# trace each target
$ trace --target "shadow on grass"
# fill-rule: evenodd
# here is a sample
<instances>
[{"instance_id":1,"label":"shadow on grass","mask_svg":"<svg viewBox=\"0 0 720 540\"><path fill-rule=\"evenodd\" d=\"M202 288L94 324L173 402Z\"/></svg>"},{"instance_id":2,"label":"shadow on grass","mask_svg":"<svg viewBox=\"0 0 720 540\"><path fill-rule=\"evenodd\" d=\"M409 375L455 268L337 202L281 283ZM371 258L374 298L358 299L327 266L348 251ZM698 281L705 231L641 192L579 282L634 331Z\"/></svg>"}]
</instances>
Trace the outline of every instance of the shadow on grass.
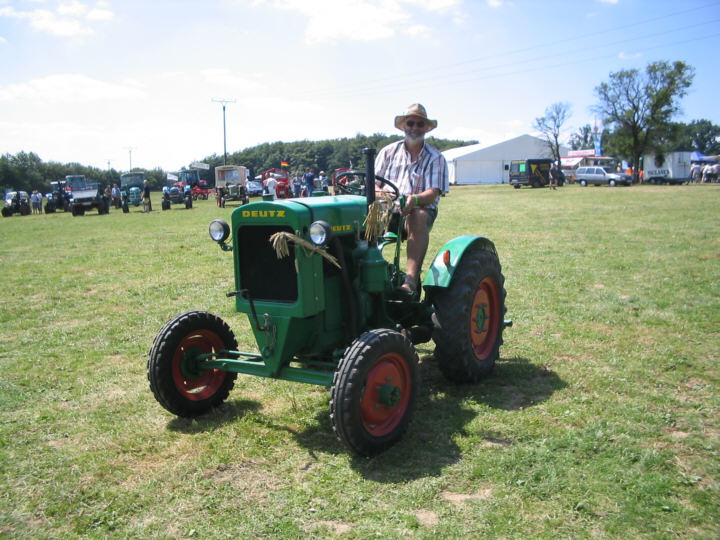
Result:
<instances>
[{"instance_id":1,"label":"shadow on grass","mask_svg":"<svg viewBox=\"0 0 720 540\"><path fill-rule=\"evenodd\" d=\"M382 454L373 458L352 457L351 466L369 480L391 483L441 475L445 468L461 460L463 452L455 441L465 440L464 446L482 444L501 452L503 447L513 446L514 442L497 433L483 432L475 427L468 429L468 425L479 415L497 410L519 412L545 401L556 391L565 387L566 383L553 372L524 358L501 359L490 376L479 383L459 385L446 381L429 351L420 350L422 385L413 420L403 438L394 446ZM317 460L316 453L348 454L348 450L334 436L328 407L320 407L310 426L300 431L267 418L264 426L288 432ZM262 409L259 402L246 400L231 401L196 419L175 418L168 423L168 429L188 434L193 434L211 431Z\"/></svg>"},{"instance_id":2,"label":"shadow on grass","mask_svg":"<svg viewBox=\"0 0 720 540\"><path fill-rule=\"evenodd\" d=\"M232 400L224 403L220 406L203 415L196 418L184 418L176 417L168 422L168 430L187 434L193 434L211 431L241 418L246 414L260 410L261 406L258 402L246 400Z\"/></svg>"},{"instance_id":3,"label":"shadow on grass","mask_svg":"<svg viewBox=\"0 0 720 540\"><path fill-rule=\"evenodd\" d=\"M431 355L422 358L422 388L413 420L401 441L384 453L373 458L352 458L351 466L367 478L375 481L393 483L442 474L444 468L457 462L462 458L462 452L455 441L458 437L480 442L467 444L483 444L500 449L514 443L496 434L471 432L466 428L478 415L483 407L508 411L520 411L545 401L556 391L565 387L566 383L550 370L535 365L525 358L513 358L499 361L491 375L480 383L472 385L459 385L448 382L441 374ZM300 432L292 432L299 444L309 450L312 456L314 452L347 453L347 449L334 437L328 411L318 411L314 425Z\"/></svg>"}]
</instances>

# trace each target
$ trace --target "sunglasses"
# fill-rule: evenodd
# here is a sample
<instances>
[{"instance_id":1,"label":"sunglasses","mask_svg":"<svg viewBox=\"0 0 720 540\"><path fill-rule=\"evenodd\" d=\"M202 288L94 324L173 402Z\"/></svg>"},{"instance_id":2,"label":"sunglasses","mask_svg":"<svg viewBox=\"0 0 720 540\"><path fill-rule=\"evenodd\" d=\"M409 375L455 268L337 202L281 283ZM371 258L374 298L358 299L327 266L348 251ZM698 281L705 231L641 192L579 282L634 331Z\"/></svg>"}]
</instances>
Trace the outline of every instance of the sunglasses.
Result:
<instances>
[{"instance_id":1,"label":"sunglasses","mask_svg":"<svg viewBox=\"0 0 720 540\"><path fill-rule=\"evenodd\" d=\"M424 121L420 121L406 120L406 125L411 128L415 127L417 124L417 127L422 128L426 125Z\"/></svg>"}]
</instances>

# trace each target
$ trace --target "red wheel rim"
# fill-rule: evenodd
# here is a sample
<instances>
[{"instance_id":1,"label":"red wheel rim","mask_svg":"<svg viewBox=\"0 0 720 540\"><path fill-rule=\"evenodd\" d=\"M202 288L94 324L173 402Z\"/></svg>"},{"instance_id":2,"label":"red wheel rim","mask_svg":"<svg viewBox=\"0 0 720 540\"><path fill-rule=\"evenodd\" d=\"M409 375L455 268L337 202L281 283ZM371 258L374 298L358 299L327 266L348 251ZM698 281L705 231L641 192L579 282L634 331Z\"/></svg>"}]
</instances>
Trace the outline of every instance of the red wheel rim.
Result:
<instances>
[{"instance_id":1,"label":"red wheel rim","mask_svg":"<svg viewBox=\"0 0 720 540\"><path fill-rule=\"evenodd\" d=\"M195 351L200 354L213 353L218 353L225 348L223 342L218 335L209 330L199 330L185 336L175 351L172 366L172 375L177 389L186 399L197 401L206 399L214 395L224 382L226 375L225 371L213 369L200 372L195 376L191 375L193 368L188 361L184 358L187 351Z\"/></svg>"},{"instance_id":2,"label":"red wheel rim","mask_svg":"<svg viewBox=\"0 0 720 540\"><path fill-rule=\"evenodd\" d=\"M381 356L368 372L362 397L360 407L363 424L368 433L376 437L384 436L393 431L403 419L408 407L412 383L409 369L406 361L401 355L392 353Z\"/></svg>"},{"instance_id":3,"label":"red wheel rim","mask_svg":"<svg viewBox=\"0 0 720 540\"><path fill-rule=\"evenodd\" d=\"M496 282L488 276L479 283L474 295L470 316L470 338L474 353L478 359L483 360L487 358L493 350L500 322L499 294Z\"/></svg>"}]
</instances>

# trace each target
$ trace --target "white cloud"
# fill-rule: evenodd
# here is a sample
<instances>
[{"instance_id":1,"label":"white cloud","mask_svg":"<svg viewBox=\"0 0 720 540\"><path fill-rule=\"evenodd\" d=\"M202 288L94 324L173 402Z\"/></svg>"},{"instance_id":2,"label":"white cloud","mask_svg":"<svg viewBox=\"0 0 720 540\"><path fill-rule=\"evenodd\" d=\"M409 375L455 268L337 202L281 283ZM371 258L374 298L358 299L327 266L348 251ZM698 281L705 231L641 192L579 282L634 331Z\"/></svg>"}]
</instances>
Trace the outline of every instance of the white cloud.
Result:
<instances>
[{"instance_id":1,"label":"white cloud","mask_svg":"<svg viewBox=\"0 0 720 540\"><path fill-rule=\"evenodd\" d=\"M402 3L409 4L430 11L434 11L443 12L458 6L461 3L460 0L401 0Z\"/></svg>"},{"instance_id":2,"label":"white cloud","mask_svg":"<svg viewBox=\"0 0 720 540\"><path fill-rule=\"evenodd\" d=\"M82 74L57 74L35 79L22 83L17 83L0 86L0 102L7 101L36 101L54 103L78 103L124 99L141 99L145 97L144 92L135 84L119 84L106 82L94 79Z\"/></svg>"},{"instance_id":3,"label":"white cloud","mask_svg":"<svg viewBox=\"0 0 720 540\"><path fill-rule=\"evenodd\" d=\"M247 89L251 87L255 88L258 86L252 75L239 72L235 72L226 68L210 68L200 71L205 83L209 85L215 85L223 88L234 89Z\"/></svg>"},{"instance_id":4,"label":"white cloud","mask_svg":"<svg viewBox=\"0 0 720 540\"><path fill-rule=\"evenodd\" d=\"M620 0L597 0L601 3L611 4L615 5L619 3L617 2Z\"/></svg>"},{"instance_id":5,"label":"white cloud","mask_svg":"<svg viewBox=\"0 0 720 540\"><path fill-rule=\"evenodd\" d=\"M276 9L296 12L306 17L308 21L305 31L305 41L312 44L331 42L338 40L373 41L391 38L399 31L405 34L415 36L425 36L430 33L430 29L413 21L413 15L405 8L415 8L432 12L445 12L460 5L461 0L253 0L251 6L269 5Z\"/></svg>"},{"instance_id":6,"label":"white cloud","mask_svg":"<svg viewBox=\"0 0 720 540\"><path fill-rule=\"evenodd\" d=\"M82 16L86 13L88 9L86 5L76 0L69 2L62 2L58 5L57 12L58 14L66 16L76 16L74 17Z\"/></svg>"},{"instance_id":7,"label":"white cloud","mask_svg":"<svg viewBox=\"0 0 720 540\"><path fill-rule=\"evenodd\" d=\"M0 36L0 45L5 44L7 43L7 39L3 38L5 37Z\"/></svg>"},{"instance_id":8,"label":"white cloud","mask_svg":"<svg viewBox=\"0 0 720 540\"><path fill-rule=\"evenodd\" d=\"M79 37L94 34L94 29L86 22L108 21L114 17L114 13L108 9L109 5L105 2L98 2L94 8L90 8L86 5L76 0L59 3L55 11L44 9L36 9L28 11L18 11L11 6L0 8L0 17L5 17L28 21L31 27L37 31L60 37Z\"/></svg>"},{"instance_id":9,"label":"white cloud","mask_svg":"<svg viewBox=\"0 0 720 540\"><path fill-rule=\"evenodd\" d=\"M632 59L638 58L642 56L642 54L638 52L636 53L627 53L623 51L622 51L618 54L618 58L623 60Z\"/></svg>"}]
</instances>

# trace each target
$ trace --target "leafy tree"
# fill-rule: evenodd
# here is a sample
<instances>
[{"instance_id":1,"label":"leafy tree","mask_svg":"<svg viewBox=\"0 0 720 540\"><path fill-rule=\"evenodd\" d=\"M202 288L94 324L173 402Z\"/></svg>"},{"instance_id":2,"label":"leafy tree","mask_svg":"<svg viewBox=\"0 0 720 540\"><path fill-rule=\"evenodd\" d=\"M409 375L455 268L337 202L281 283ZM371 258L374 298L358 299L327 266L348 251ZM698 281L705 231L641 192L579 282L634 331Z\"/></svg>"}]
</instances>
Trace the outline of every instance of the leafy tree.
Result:
<instances>
[{"instance_id":1,"label":"leafy tree","mask_svg":"<svg viewBox=\"0 0 720 540\"><path fill-rule=\"evenodd\" d=\"M588 123L587 125L580 127L576 133L572 134L569 140L569 144L572 150L590 149L593 148L593 129Z\"/></svg>"},{"instance_id":2,"label":"leafy tree","mask_svg":"<svg viewBox=\"0 0 720 540\"><path fill-rule=\"evenodd\" d=\"M713 124L711 121L704 119L693 121L689 124L676 123L672 124L672 137L665 150L669 151L695 150L707 155L715 155L720 154L720 126Z\"/></svg>"},{"instance_id":3,"label":"leafy tree","mask_svg":"<svg viewBox=\"0 0 720 540\"><path fill-rule=\"evenodd\" d=\"M560 144L560 138L563 125L571 115L569 103L563 102L557 102L546 108L544 116L535 119L533 128L540 132L547 145L553 160L559 163L561 159Z\"/></svg>"},{"instance_id":4,"label":"leafy tree","mask_svg":"<svg viewBox=\"0 0 720 540\"><path fill-rule=\"evenodd\" d=\"M619 135L622 153L631 156L636 177L638 173L640 157L647 149L651 148L654 138L666 133L671 119L679 110L679 101L687 92L694 77L694 68L680 61L672 63L661 61L649 64L643 73L637 69L623 70L610 74L610 80L599 85L595 90L599 102L593 109L602 116L605 124L613 127L613 131Z\"/></svg>"}]
</instances>

